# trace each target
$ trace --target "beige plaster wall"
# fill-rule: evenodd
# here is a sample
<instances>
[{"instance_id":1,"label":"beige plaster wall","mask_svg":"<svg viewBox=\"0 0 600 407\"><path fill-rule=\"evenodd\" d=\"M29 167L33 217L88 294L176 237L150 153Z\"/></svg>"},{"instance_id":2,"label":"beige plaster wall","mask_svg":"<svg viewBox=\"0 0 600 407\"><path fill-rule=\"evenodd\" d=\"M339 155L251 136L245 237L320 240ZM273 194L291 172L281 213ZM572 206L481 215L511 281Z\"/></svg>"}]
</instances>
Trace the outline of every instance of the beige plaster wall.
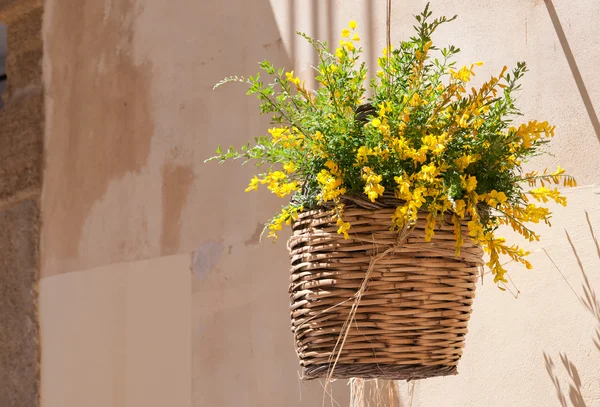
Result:
<instances>
[{"instance_id":1,"label":"beige plaster wall","mask_svg":"<svg viewBox=\"0 0 600 407\"><path fill-rule=\"evenodd\" d=\"M50 1L46 4L44 27L45 49L44 74L47 87L46 159L42 205L43 227L41 241L42 405L63 407L87 405L110 406L293 406L321 404L324 391L319 383L301 384L289 326L288 263L285 245L257 244L262 224L280 204L274 200L244 193L251 168L202 164L219 144L233 144L264 133L268 122L256 114L257 103L245 97L243 88L230 87L214 93L212 86L225 75L255 73L259 59L270 58L280 65L291 66L268 0L216 2L88 1L73 3ZM344 382L333 388L341 401L347 400Z\"/></svg>"},{"instance_id":2,"label":"beige plaster wall","mask_svg":"<svg viewBox=\"0 0 600 407\"><path fill-rule=\"evenodd\" d=\"M358 22L364 44L381 51L384 40L384 3L367 0L276 0L207 2L132 0L81 1L72 3L47 0L44 21L44 70L46 114L46 163L42 199L41 274L42 406L315 406L323 403L323 389L319 383L300 384L288 319L287 254L283 244L258 243L258 233L279 202L264 195L243 193L252 168L202 164L218 144L238 144L265 132L268 121L257 116L256 103L234 85L212 92L212 85L224 76L256 74L258 61L265 59L295 69L310 81L305 63L312 60L307 45L292 36L297 29L331 40L352 17ZM579 302L585 280L563 231L569 232L584 267L590 291L600 287L597 253L586 222L586 209L596 234L600 234L597 176L600 172L598 109L600 102L600 80L595 73L600 58L594 50L600 36L594 27L600 15L600 5L594 1L509 1L502 3L488 1L434 2L435 13L460 14L460 21L440 31L438 41L455 43L463 49L462 62L485 60L481 78L525 58L531 67L520 100L527 118L546 118L557 124L557 137L548 156L539 158L536 165L554 167L560 162L583 186L568 193L572 206L557 211L554 230L544 232L545 241L532 247L536 271L512 269L510 274L520 291L518 300L485 282L475 303L472 327L459 376L399 386L402 400L420 406L511 406L560 405L558 385L568 404L571 383L589 407L599 402L600 352L592 342L599 320ZM411 16L424 6L424 2L394 0L393 40L410 33ZM333 392L341 406L348 404L348 387L338 381ZM575 291L573 292L542 250L546 248ZM546 369L544 351L555 366L556 383ZM366 56L373 62L377 51Z\"/></svg>"},{"instance_id":3,"label":"beige plaster wall","mask_svg":"<svg viewBox=\"0 0 600 407\"><path fill-rule=\"evenodd\" d=\"M524 120L543 118L557 124L557 136L549 148L551 155L539 157L530 165L537 168L555 168L559 163L577 178L582 187L568 191L569 208L556 208L552 229L539 227L543 241L527 246L533 252L531 259L537 269L530 271L509 264L510 275L515 285L510 287L518 298L495 288L489 278L479 289L459 376L396 384L401 405L458 407L463 406L594 406L600 404L600 304L595 296L600 288L600 251L592 233L600 234L600 190L597 185L600 172L600 81L596 73L600 58L596 50L600 36L595 27L600 15L600 3L592 1L497 1L433 2L434 15L459 15L457 22L441 28L435 39L440 45L452 43L462 48L459 63L485 62L477 78L481 80L499 72L504 64L514 66L517 61L526 60L531 71L525 77L519 101L525 115ZM331 39L352 19L357 20L364 46L372 47L377 52L364 55L371 64L385 45L385 2L357 1L321 1L318 6L296 3L294 18L300 30ZM414 14L422 10L426 1L394 1L393 2L392 42L411 35ZM295 51L296 65L302 67L312 61L302 40L284 36L286 46ZM283 26L290 15L284 4L276 12ZM322 24L329 11L334 28Z\"/></svg>"},{"instance_id":4,"label":"beige plaster wall","mask_svg":"<svg viewBox=\"0 0 600 407\"><path fill-rule=\"evenodd\" d=\"M142 261L113 264L44 279L40 297L42 341L41 385L42 405L50 407L77 406L95 407L158 406L192 406L190 388L192 366L191 327L190 254L183 254Z\"/></svg>"},{"instance_id":5,"label":"beige plaster wall","mask_svg":"<svg viewBox=\"0 0 600 407\"><path fill-rule=\"evenodd\" d=\"M544 242L528 245L535 270L528 271L514 266L510 272L512 293L500 291L488 280L479 286L458 376L415 382L413 386L402 382L399 387L402 401L413 399L413 406L425 407L434 406L557 406L592 407L600 404L600 303L598 299L600 288L600 256L597 239L600 234L600 186L588 186L567 192L569 207L559 216L555 216L552 229L545 227L536 228L543 234Z\"/></svg>"}]
</instances>

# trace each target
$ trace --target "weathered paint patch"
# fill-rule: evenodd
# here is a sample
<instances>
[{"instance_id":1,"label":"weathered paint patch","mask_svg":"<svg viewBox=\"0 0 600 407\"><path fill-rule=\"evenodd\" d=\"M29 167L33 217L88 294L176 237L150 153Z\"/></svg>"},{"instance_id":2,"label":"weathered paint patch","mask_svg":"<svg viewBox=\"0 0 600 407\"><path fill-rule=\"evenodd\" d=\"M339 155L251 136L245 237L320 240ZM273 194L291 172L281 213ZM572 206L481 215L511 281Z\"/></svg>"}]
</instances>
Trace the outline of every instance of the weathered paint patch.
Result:
<instances>
[{"instance_id":1,"label":"weathered paint patch","mask_svg":"<svg viewBox=\"0 0 600 407\"><path fill-rule=\"evenodd\" d=\"M259 223L253 234L243 243L247 246L254 245L261 243L260 242L260 238L263 231L264 227L265 226L260 223Z\"/></svg>"},{"instance_id":2,"label":"weathered paint patch","mask_svg":"<svg viewBox=\"0 0 600 407\"><path fill-rule=\"evenodd\" d=\"M161 240L161 254L166 255L175 253L179 249L181 236L182 212L185 207L187 200L194 178L193 171L191 167L180 165L175 165L168 163L162 168L162 223Z\"/></svg>"},{"instance_id":3,"label":"weathered paint patch","mask_svg":"<svg viewBox=\"0 0 600 407\"><path fill-rule=\"evenodd\" d=\"M224 246L222 242L213 242L209 241L204 243L194 252L192 262L192 272L196 277L203 278L217 265L224 251Z\"/></svg>"},{"instance_id":4,"label":"weathered paint patch","mask_svg":"<svg viewBox=\"0 0 600 407\"><path fill-rule=\"evenodd\" d=\"M78 269L81 265L81 246L94 231L86 229L86 221L95 204L103 199L112 182L130 174L139 174L147 163L154 130L151 93L153 72L151 62L135 63L133 55L135 33L134 24L139 8L135 0L114 2L106 15L103 2L78 2L71 4L53 2L44 32L45 44L44 65L53 67L46 78L47 101L46 143L42 216L45 227L42 232L42 277ZM125 237L115 234L111 239L117 247ZM60 240L55 236L60 229ZM101 248L105 242L97 242Z\"/></svg>"}]
</instances>

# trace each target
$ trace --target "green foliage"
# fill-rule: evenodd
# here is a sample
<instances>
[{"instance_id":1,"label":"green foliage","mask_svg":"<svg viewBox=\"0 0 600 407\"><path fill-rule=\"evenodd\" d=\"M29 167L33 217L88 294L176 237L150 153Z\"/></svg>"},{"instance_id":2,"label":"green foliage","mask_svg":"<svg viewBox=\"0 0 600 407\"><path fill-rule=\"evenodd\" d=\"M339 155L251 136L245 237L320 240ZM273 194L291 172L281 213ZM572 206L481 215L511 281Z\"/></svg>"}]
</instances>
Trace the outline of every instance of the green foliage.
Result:
<instances>
[{"instance_id":1,"label":"green foliage","mask_svg":"<svg viewBox=\"0 0 600 407\"><path fill-rule=\"evenodd\" d=\"M303 82L291 72L275 68L268 60L260 63L261 73L247 78L234 76L219 82L215 87L231 82L241 82L248 85L247 95L255 95L260 101L260 113L271 115L273 126L268 137L261 137L239 149L217 150L217 155L208 160L242 159L269 168L252 179L248 191L265 184L269 190L281 197L292 196L292 201L267 225L274 237L284 223L290 223L299 211L332 201L341 233L347 236L352 227L343 219L342 196L364 195L374 202L387 190L402 201L390 223L391 229L400 229L415 224L419 210L431 213L426 233L427 240L435 233L434 226L444 213L453 212L457 221L468 220L470 237L485 247L490 255L490 266L496 275L496 282L504 281L504 271L498 259L498 252L529 266L523 258L527 253L515 246L506 246L503 239L493 236L498 225L507 224L532 241L538 236L523 225L528 222L549 221L550 213L547 209L528 203L529 198L544 202L551 199L564 204L565 200L558 191L545 186L526 192L524 180L532 187L538 182L562 183L571 187L576 182L560 168L553 172L523 174L522 164L530 157L541 153L543 147L554 134L554 127L545 122L531 121L516 127L512 121L521 114L515 103L515 92L520 89L519 81L528 70L522 61L509 73L506 67L478 88L468 86L480 62L458 69L453 59L461 50L453 45L438 49L430 39L438 27L456 19L443 17L432 19L428 5L423 12L416 16L415 35L394 49L384 50L373 79L367 83L367 65L359 60L362 51L355 21L343 30L339 47L330 52L327 44L300 33L314 48L318 56L316 71L317 89L308 90ZM457 256L463 240L457 228ZM371 89L371 97L366 97L366 85ZM481 216L482 205L490 215Z\"/></svg>"}]
</instances>

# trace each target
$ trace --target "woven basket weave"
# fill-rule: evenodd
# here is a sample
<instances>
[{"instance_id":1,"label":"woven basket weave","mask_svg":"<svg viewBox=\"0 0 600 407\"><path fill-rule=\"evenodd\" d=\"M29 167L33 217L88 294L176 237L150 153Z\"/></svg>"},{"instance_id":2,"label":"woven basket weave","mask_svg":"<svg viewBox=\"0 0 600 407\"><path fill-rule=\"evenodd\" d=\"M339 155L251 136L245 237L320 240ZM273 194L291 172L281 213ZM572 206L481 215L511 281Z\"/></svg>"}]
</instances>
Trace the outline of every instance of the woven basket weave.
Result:
<instances>
[{"instance_id":1,"label":"woven basket weave","mask_svg":"<svg viewBox=\"0 0 600 407\"><path fill-rule=\"evenodd\" d=\"M459 257L455 257L453 226L448 215L447 223L436 227L436 233L430 242L424 241L425 213L420 213L418 222L408 235L399 240L399 233L390 231L391 217L399 201L389 198L374 203L354 200L345 204L344 220L351 223L350 239L346 240L339 234L330 209L322 209L301 213L293 225L293 234L288 243L291 260L291 280L290 289L292 326L304 379L327 378L380 378L394 380L408 380L455 374L462 351L483 252L481 248L466 238ZM344 328L355 303L357 307L348 329ZM366 286L358 304L355 298L364 282ZM371 264L369 279L364 280Z\"/></svg>"}]
</instances>

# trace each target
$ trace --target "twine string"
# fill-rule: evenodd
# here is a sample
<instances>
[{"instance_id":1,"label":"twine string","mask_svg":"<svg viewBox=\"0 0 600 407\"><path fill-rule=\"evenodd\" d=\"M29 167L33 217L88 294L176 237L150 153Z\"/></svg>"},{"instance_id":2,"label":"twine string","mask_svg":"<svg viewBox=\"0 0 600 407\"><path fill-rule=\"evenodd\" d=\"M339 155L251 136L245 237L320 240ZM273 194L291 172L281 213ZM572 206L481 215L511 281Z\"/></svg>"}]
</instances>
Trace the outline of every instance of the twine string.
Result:
<instances>
[{"instance_id":1,"label":"twine string","mask_svg":"<svg viewBox=\"0 0 600 407\"><path fill-rule=\"evenodd\" d=\"M390 65L391 43L391 16L392 0L387 0L386 17L386 77L388 84L388 97L391 93L391 84Z\"/></svg>"}]
</instances>

